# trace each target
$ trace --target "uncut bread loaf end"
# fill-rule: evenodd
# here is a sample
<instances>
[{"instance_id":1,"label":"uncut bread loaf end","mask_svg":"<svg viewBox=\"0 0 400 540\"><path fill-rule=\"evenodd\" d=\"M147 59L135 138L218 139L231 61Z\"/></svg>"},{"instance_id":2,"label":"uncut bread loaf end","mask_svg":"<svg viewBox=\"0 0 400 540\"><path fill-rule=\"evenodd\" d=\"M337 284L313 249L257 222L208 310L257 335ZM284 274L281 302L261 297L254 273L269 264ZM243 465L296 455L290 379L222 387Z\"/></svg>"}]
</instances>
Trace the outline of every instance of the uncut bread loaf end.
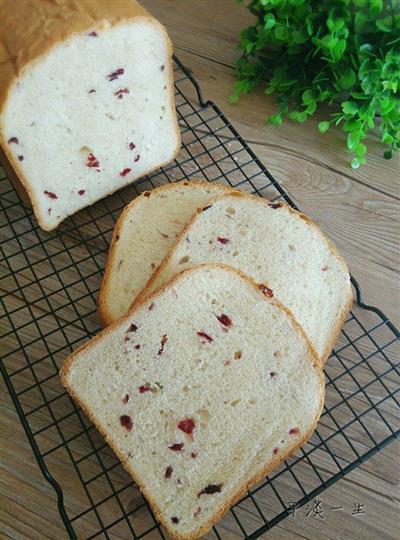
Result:
<instances>
[{"instance_id":1,"label":"uncut bread loaf end","mask_svg":"<svg viewBox=\"0 0 400 540\"><path fill-rule=\"evenodd\" d=\"M180 138L173 98L172 46L164 28L134 0L88 0L51 2L47 0L2 0L1 45L0 138L2 154L14 182L30 202L39 225L46 230L52 230L68 216L171 161L180 149Z\"/></svg>"},{"instance_id":2,"label":"uncut bread loaf end","mask_svg":"<svg viewBox=\"0 0 400 540\"><path fill-rule=\"evenodd\" d=\"M229 186L198 180L192 180L167 184L143 193L135 199L124 209L115 226L99 295L98 304L100 318L105 326L115 321L127 312L133 300L144 287L154 271L166 255L178 236L190 220L197 209L204 206L212 198L233 190Z\"/></svg>"},{"instance_id":3,"label":"uncut bread loaf end","mask_svg":"<svg viewBox=\"0 0 400 540\"><path fill-rule=\"evenodd\" d=\"M345 263L335 247L309 218L281 203L270 203L262 198L236 192L223 195L199 211L181 234L170 251L137 298L139 302L150 293L170 280L172 276L185 269L204 263L224 263L240 270L260 284L266 294L273 295L289 308L303 328L323 361L327 359L352 304L352 296L349 273Z\"/></svg>"},{"instance_id":4,"label":"uncut bread loaf end","mask_svg":"<svg viewBox=\"0 0 400 540\"><path fill-rule=\"evenodd\" d=\"M266 297L251 280L231 268L220 265L203 265L183 273L75 352L64 363L61 374L63 384L101 432L150 503L157 517L175 540L188 540L200 537L257 481L261 479L285 459L311 436L321 412L324 395L324 381L320 362L301 328L288 311L276 299Z\"/></svg>"}]
</instances>

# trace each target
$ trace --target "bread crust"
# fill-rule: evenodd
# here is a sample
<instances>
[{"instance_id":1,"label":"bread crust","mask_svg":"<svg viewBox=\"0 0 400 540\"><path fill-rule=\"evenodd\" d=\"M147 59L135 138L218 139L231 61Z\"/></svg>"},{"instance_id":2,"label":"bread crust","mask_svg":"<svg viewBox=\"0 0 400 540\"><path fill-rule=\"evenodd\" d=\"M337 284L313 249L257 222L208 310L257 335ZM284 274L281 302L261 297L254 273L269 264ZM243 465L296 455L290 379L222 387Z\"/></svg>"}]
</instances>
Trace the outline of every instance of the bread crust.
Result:
<instances>
[{"instance_id":1,"label":"bread crust","mask_svg":"<svg viewBox=\"0 0 400 540\"><path fill-rule=\"evenodd\" d=\"M107 300L110 294L109 287L110 280L114 265L116 264L116 249L122 228L133 210L143 199L148 191L145 191L129 203L124 209L120 215L114 228L110 245L106 264L102 280L98 297L98 312L101 323L103 327L107 326L115 321L109 309ZM151 195L186 187L189 189L203 187L218 186L219 189L223 189L227 192L235 191L235 189L218 183L218 184L199 179L193 179L189 180L184 180L172 183L164 184L150 191ZM211 194L209 198L213 198Z\"/></svg>"},{"instance_id":2,"label":"bread crust","mask_svg":"<svg viewBox=\"0 0 400 540\"><path fill-rule=\"evenodd\" d=\"M173 53L172 44L164 26L154 18L135 0L119 0L115 3L108 0L79 0L79 6L69 0L55 3L44 0L36 0L29 2L17 2L13 0L5 0L3 7L5 19L2 29L0 48L1 54L5 56L0 73L0 145L5 156L5 161L14 172L10 178L19 194L31 205L38 224L43 230L51 231L57 228L59 224L52 226L46 223L46 216L39 211L38 195L32 184L22 171L19 161L10 151L6 138L4 122L2 113L6 106L9 96L26 69L42 58L52 50L74 36L89 30L100 30L112 26L125 24L129 21L135 21L155 26L162 32L167 44L167 83L170 99L170 109L175 111L174 96L174 81L172 57ZM174 115L177 144L169 160L159 163L145 174L150 174L171 162L179 153L181 145L180 131L176 115ZM93 200L87 206L109 195L144 176L134 178ZM39 32L37 28L39 22L46 28L46 32ZM72 210L64 219L74 214ZM28 8L30 16L28 20L26 15ZM29 21L33 21L30 26Z\"/></svg>"},{"instance_id":3,"label":"bread crust","mask_svg":"<svg viewBox=\"0 0 400 540\"><path fill-rule=\"evenodd\" d=\"M315 430L323 408L325 389L325 384L323 372L320 360L316 351L300 325L294 317L290 310L281 304L279 300L265 296L254 281L242 272L224 264L212 263L214 264L204 264L182 271L153 293L131 307L126 315L103 330L89 341L82 345L65 360L60 371L61 382L74 400L82 409L96 427L117 456L125 470L129 473L140 490L150 504L158 520L165 528L173 540L194 540L205 534L251 487L267 475L309 439ZM227 502L222 505L214 515L195 532L191 534L182 534L172 528L171 524L164 519L159 508L148 492L147 488L140 480L126 458L115 448L111 439L98 423L96 418L75 393L68 382L68 373L78 354L111 334L114 328L130 322L132 315L146 303L155 300L157 296L187 275L198 270L200 268L222 268L239 276L256 290L261 299L276 306L284 312L299 334L309 350L312 364L319 379L320 399L318 409L313 423L303 436L289 447L283 454L268 461L264 467L258 471L241 486L236 491Z\"/></svg>"},{"instance_id":4,"label":"bread crust","mask_svg":"<svg viewBox=\"0 0 400 540\"><path fill-rule=\"evenodd\" d=\"M196 218L203 210L203 208L197 211L170 248L165 258L156 269L148 281L145 286L132 303L131 307L134 307L137 302L141 303L146 296L146 292L166 266L171 259L174 251L181 239L186 236ZM281 210L285 210L301 219L311 226L324 243L326 243L330 251L336 258L342 267L344 272L349 274L346 262L334 244L308 216L284 203L279 203L282 205ZM323 365L326 362L335 343L345 320L353 304L353 296L351 286L349 286L348 300L342 311L338 321L332 331L331 338L328 343L320 358ZM262 197L256 197L238 190L230 194L231 195L237 197L259 202L263 206L268 207L272 202ZM223 194L211 200L209 204L213 204L226 196Z\"/></svg>"}]
</instances>

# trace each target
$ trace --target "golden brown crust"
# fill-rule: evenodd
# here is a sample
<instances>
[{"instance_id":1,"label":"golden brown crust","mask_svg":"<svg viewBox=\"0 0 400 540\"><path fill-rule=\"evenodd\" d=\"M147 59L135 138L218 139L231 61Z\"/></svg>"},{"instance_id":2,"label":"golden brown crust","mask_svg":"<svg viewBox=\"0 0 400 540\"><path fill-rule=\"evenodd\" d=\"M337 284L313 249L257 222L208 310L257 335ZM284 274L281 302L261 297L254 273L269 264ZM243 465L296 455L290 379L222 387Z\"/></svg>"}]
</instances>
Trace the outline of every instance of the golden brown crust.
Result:
<instances>
[{"instance_id":1,"label":"golden brown crust","mask_svg":"<svg viewBox=\"0 0 400 540\"><path fill-rule=\"evenodd\" d=\"M171 259L175 249L182 237L186 236L196 218L204 209L199 209L193 216L191 220L176 239L164 259L154 272L143 289L132 303L132 308L137 302L141 302L146 296L146 292L166 266ZM323 242L327 243L329 250L337 259L341 265L345 273L349 274L346 262L333 243L308 216L281 202L282 208L297 216L304 221L314 229ZM332 336L320 358L322 363L325 363L328 358L333 346L337 339L344 322L352 306L353 298L350 283L349 285L349 298L347 304L343 309L340 317L336 325L332 331ZM271 202L266 199L242 192L236 189L234 193L229 194L229 196L254 200L267 207ZM210 205L223 198L227 195L223 194L211 200Z\"/></svg>"},{"instance_id":2,"label":"golden brown crust","mask_svg":"<svg viewBox=\"0 0 400 540\"><path fill-rule=\"evenodd\" d=\"M142 201L145 196L143 192L126 206L120 215L114 228L112 237L109 249L108 256L100 288L98 299L98 313L102 326L104 327L114 322L114 318L108 308L107 299L109 296L108 289L113 266L116 264L116 247L123 225L124 227L125 221L134 209L136 205ZM225 189L226 192L231 192L235 189L221 184L212 183L204 180L196 179L184 180L172 183L164 184L150 191L151 195L184 187L192 188L203 187L212 188L218 185L218 189Z\"/></svg>"},{"instance_id":3,"label":"golden brown crust","mask_svg":"<svg viewBox=\"0 0 400 540\"><path fill-rule=\"evenodd\" d=\"M154 18L135 0L119 0L115 3L108 0L61 0L55 2L44 0L31 0L17 2L13 0L3 0L3 22L1 26L0 45L0 142L8 164L14 171L10 178L18 192L24 193L31 206L40 227L47 231L54 230L59 225L49 226L39 210L38 195L28 178L22 173L20 165L16 158L9 150L1 113L4 109L9 95L26 68L46 54L53 48L74 35L90 30L99 30L133 20L142 21L157 26L163 33L167 44L168 72L168 86L171 110L174 110L174 80L172 58L172 44L164 27ZM181 142L179 125L176 118L175 126L177 145L170 160L160 163L144 174L150 174L172 161L179 153ZM121 185L95 200L100 200L125 186ZM141 177L131 180L124 185L132 183ZM75 211L72 211L65 219Z\"/></svg>"},{"instance_id":4,"label":"golden brown crust","mask_svg":"<svg viewBox=\"0 0 400 540\"><path fill-rule=\"evenodd\" d=\"M315 429L322 411L324 400L324 377L320 360L316 352L305 333L288 308L282 305L279 300L265 296L254 281L242 272L229 266L218 264L205 264L180 272L156 291L133 306L126 315L105 329L89 341L81 346L65 360L60 371L61 382L66 389L97 428L120 460L122 465L131 476L152 507L158 520L166 529L173 540L194 540L207 532L246 492L252 486L266 476L276 467L310 438ZM178 281L190 273L197 271L200 268L222 268L239 276L254 288L260 296L267 302L275 305L284 312L305 343L310 353L311 361L319 379L320 399L318 410L313 423L303 436L279 456L275 457L243 484L215 514L193 534L182 534L172 528L171 524L164 519L159 508L148 492L146 487L137 476L127 460L114 446L113 442L99 424L96 418L90 411L89 407L81 401L70 386L68 380L68 373L76 357L79 353L105 338L117 327L130 322L131 318L144 304L152 301L167 288L171 287Z\"/></svg>"}]
</instances>

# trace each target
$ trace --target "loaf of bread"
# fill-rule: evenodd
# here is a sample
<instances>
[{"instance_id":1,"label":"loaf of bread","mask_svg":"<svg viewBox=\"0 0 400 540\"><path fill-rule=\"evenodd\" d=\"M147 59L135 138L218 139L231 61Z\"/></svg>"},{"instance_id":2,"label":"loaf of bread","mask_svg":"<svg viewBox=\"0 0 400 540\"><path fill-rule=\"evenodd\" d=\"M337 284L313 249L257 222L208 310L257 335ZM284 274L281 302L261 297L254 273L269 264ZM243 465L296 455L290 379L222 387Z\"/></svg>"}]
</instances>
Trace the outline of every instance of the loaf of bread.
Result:
<instances>
[{"instance_id":1,"label":"loaf of bread","mask_svg":"<svg viewBox=\"0 0 400 540\"><path fill-rule=\"evenodd\" d=\"M85 0L73 1L23 0L2 0L1 46L0 142L7 169L20 192L31 204L39 225L46 230L52 230L69 215L128 184L172 160L179 150L180 138L174 105L172 47L164 28L134 0Z\"/></svg>"},{"instance_id":2,"label":"loaf of bread","mask_svg":"<svg viewBox=\"0 0 400 540\"><path fill-rule=\"evenodd\" d=\"M204 533L256 482L266 475L311 436L322 409L324 386L321 364L304 333L292 316L276 299L265 296L256 284L238 272L222 265L203 265L183 273L75 352L65 361L61 373L62 383L101 432L150 503L157 517L174 539L183 540L197 538Z\"/></svg>"},{"instance_id":3,"label":"loaf of bread","mask_svg":"<svg viewBox=\"0 0 400 540\"><path fill-rule=\"evenodd\" d=\"M221 184L190 180L164 185L153 190L144 192L127 206L119 218L114 230L98 301L99 315L104 325L110 324L127 312L133 300L143 288L155 270L164 258L175 241L197 209L204 206L211 198L233 189Z\"/></svg>"},{"instance_id":4,"label":"loaf of bread","mask_svg":"<svg viewBox=\"0 0 400 540\"><path fill-rule=\"evenodd\" d=\"M236 191L222 196L197 212L191 223L183 231L171 250L137 298L139 302L146 296L168 281L180 271L203 263L214 262L224 263L240 270L254 279L265 291L266 295L273 295L289 308L303 328L323 361L327 359L352 303L352 296L349 273L345 263L334 246L309 218L281 203L270 203L266 200Z\"/></svg>"}]
</instances>

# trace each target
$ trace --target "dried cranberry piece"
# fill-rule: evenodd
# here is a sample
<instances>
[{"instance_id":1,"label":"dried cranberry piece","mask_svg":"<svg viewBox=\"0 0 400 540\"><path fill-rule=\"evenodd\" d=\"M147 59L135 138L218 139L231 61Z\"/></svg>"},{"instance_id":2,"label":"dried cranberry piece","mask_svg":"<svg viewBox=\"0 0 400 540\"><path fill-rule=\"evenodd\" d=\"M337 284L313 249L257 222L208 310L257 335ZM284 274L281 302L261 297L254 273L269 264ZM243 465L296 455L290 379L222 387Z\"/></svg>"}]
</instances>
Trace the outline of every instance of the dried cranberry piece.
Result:
<instances>
[{"instance_id":1,"label":"dried cranberry piece","mask_svg":"<svg viewBox=\"0 0 400 540\"><path fill-rule=\"evenodd\" d=\"M171 519L172 523L177 524L179 523L179 518L175 516L171 517Z\"/></svg>"},{"instance_id":2,"label":"dried cranberry piece","mask_svg":"<svg viewBox=\"0 0 400 540\"><path fill-rule=\"evenodd\" d=\"M14 143L15 144L19 144L19 139L16 137L13 137L9 138L7 142L8 142L8 144Z\"/></svg>"},{"instance_id":3,"label":"dried cranberry piece","mask_svg":"<svg viewBox=\"0 0 400 540\"><path fill-rule=\"evenodd\" d=\"M328 265L327 267L326 265L322 267L322 271L324 271L324 272L328 270Z\"/></svg>"},{"instance_id":4,"label":"dried cranberry piece","mask_svg":"<svg viewBox=\"0 0 400 540\"><path fill-rule=\"evenodd\" d=\"M96 31L93 31L89 33L88 36L93 37L97 37L98 35Z\"/></svg>"},{"instance_id":5,"label":"dried cranberry piece","mask_svg":"<svg viewBox=\"0 0 400 540\"><path fill-rule=\"evenodd\" d=\"M231 364L231 361L230 360L227 360L224 362L224 366L227 366Z\"/></svg>"},{"instance_id":6,"label":"dried cranberry piece","mask_svg":"<svg viewBox=\"0 0 400 540\"><path fill-rule=\"evenodd\" d=\"M151 192L147 191L143 193L143 196L147 198L149 198L151 194Z\"/></svg>"},{"instance_id":7,"label":"dried cranberry piece","mask_svg":"<svg viewBox=\"0 0 400 540\"><path fill-rule=\"evenodd\" d=\"M194 429L195 429L195 423L192 418L188 418L180 421L177 426L178 428L179 429L186 433L190 435L192 434Z\"/></svg>"},{"instance_id":8,"label":"dried cranberry piece","mask_svg":"<svg viewBox=\"0 0 400 540\"><path fill-rule=\"evenodd\" d=\"M140 156L141 155L137 154L134 160L134 162L138 162L140 158Z\"/></svg>"},{"instance_id":9,"label":"dried cranberry piece","mask_svg":"<svg viewBox=\"0 0 400 540\"><path fill-rule=\"evenodd\" d=\"M201 211L203 212L211 208L212 206L213 205L209 205L203 208L202 209Z\"/></svg>"},{"instance_id":10,"label":"dried cranberry piece","mask_svg":"<svg viewBox=\"0 0 400 540\"><path fill-rule=\"evenodd\" d=\"M115 80L119 78L119 76L124 74L124 69L122 68L118 68L118 69L112 72L107 76L109 81L111 81Z\"/></svg>"},{"instance_id":11,"label":"dried cranberry piece","mask_svg":"<svg viewBox=\"0 0 400 540\"><path fill-rule=\"evenodd\" d=\"M124 339L124 341L130 341L130 336L125 336Z\"/></svg>"},{"instance_id":12,"label":"dried cranberry piece","mask_svg":"<svg viewBox=\"0 0 400 540\"><path fill-rule=\"evenodd\" d=\"M242 356L242 352L240 351L236 351L234 357L235 360L240 360Z\"/></svg>"},{"instance_id":13,"label":"dried cranberry piece","mask_svg":"<svg viewBox=\"0 0 400 540\"><path fill-rule=\"evenodd\" d=\"M219 237L217 238L218 242L219 242L225 245L229 243L230 243L230 239L222 237Z\"/></svg>"},{"instance_id":14,"label":"dried cranberry piece","mask_svg":"<svg viewBox=\"0 0 400 540\"><path fill-rule=\"evenodd\" d=\"M58 197L55 193L47 191L46 189L44 192L44 194L45 194L51 199L58 199Z\"/></svg>"},{"instance_id":15,"label":"dried cranberry piece","mask_svg":"<svg viewBox=\"0 0 400 540\"><path fill-rule=\"evenodd\" d=\"M278 447L274 447L273 450L273 454L276 455L278 453L279 449Z\"/></svg>"},{"instance_id":16,"label":"dried cranberry piece","mask_svg":"<svg viewBox=\"0 0 400 540\"><path fill-rule=\"evenodd\" d=\"M160 349L159 349L157 354L160 355L162 354L164 350L164 346L168 339L168 337L166 333L164 336L163 334L161 341L161 345Z\"/></svg>"},{"instance_id":17,"label":"dried cranberry piece","mask_svg":"<svg viewBox=\"0 0 400 540\"><path fill-rule=\"evenodd\" d=\"M94 89L92 89L88 91L89 95L91 93L96 93L96 90Z\"/></svg>"},{"instance_id":18,"label":"dried cranberry piece","mask_svg":"<svg viewBox=\"0 0 400 540\"><path fill-rule=\"evenodd\" d=\"M136 145L132 142L130 142L129 145L129 149L132 150L136 148Z\"/></svg>"},{"instance_id":19,"label":"dried cranberry piece","mask_svg":"<svg viewBox=\"0 0 400 540\"><path fill-rule=\"evenodd\" d=\"M197 332L197 335L201 338L204 343L207 341L208 342L212 342L213 340L214 339L207 334L203 332Z\"/></svg>"},{"instance_id":20,"label":"dried cranberry piece","mask_svg":"<svg viewBox=\"0 0 400 540\"><path fill-rule=\"evenodd\" d=\"M131 323L131 324L128 329L127 332L136 332L138 328L135 324Z\"/></svg>"},{"instance_id":21,"label":"dried cranberry piece","mask_svg":"<svg viewBox=\"0 0 400 540\"><path fill-rule=\"evenodd\" d=\"M144 385L143 385L139 387L139 392L142 393L149 392L150 390L150 386Z\"/></svg>"},{"instance_id":22,"label":"dried cranberry piece","mask_svg":"<svg viewBox=\"0 0 400 540\"><path fill-rule=\"evenodd\" d=\"M129 395L127 394L125 394L124 398L123 396L122 402L123 404L127 404L129 400Z\"/></svg>"},{"instance_id":23,"label":"dried cranberry piece","mask_svg":"<svg viewBox=\"0 0 400 540\"><path fill-rule=\"evenodd\" d=\"M135 347L136 350L139 350L141 346L140 344L136 344Z\"/></svg>"},{"instance_id":24,"label":"dried cranberry piece","mask_svg":"<svg viewBox=\"0 0 400 540\"><path fill-rule=\"evenodd\" d=\"M48 208L48 213L50 216L52 209L51 208Z\"/></svg>"},{"instance_id":25,"label":"dried cranberry piece","mask_svg":"<svg viewBox=\"0 0 400 540\"><path fill-rule=\"evenodd\" d=\"M128 88L124 88L119 90L115 92L114 91L114 95L119 99L122 99L124 95L125 94L129 94L130 92Z\"/></svg>"},{"instance_id":26,"label":"dried cranberry piece","mask_svg":"<svg viewBox=\"0 0 400 540\"><path fill-rule=\"evenodd\" d=\"M122 170L119 174L119 176L124 177L130 172L131 172L132 169L130 168L126 168Z\"/></svg>"},{"instance_id":27,"label":"dried cranberry piece","mask_svg":"<svg viewBox=\"0 0 400 540\"><path fill-rule=\"evenodd\" d=\"M87 158L88 162L87 160L86 166L90 168L98 168L99 166L99 162L95 156L91 153L90 153Z\"/></svg>"},{"instance_id":28,"label":"dried cranberry piece","mask_svg":"<svg viewBox=\"0 0 400 540\"><path fill-rule=\"evenodd\" d=\"M148 309L151 310L154 308L155 304L153 303L151 303Z\"/></svg>"},{"instance_id":29,"label":"dried cranberry piece","mask_svg":"<svg viewBox=\"0 0 400 540\"><path fill-rule=\"evenodd\" d=\"M224 484L211 484L207 486L204 489L199 492L197 496L199 498L201 495L206 494L212 494L216 493L221 492L222 486Z\"/></svg>"},{"instance_id":30,"label":"dried cranberry piece","mask_svg":"<svg viewBox=\"0 0 400 540\"><path fill-rule=\"evenodd\" d=\"M191 456L194 460L197 456L197 453L194 451L191 452Z\"/></svg>"},{"instance_id":31,"label":"dried cranberry piece","mask_svg":"<svg viewBox=\"0 0 400 540\"><path fill-rule=\"evenodd\" d=\"M171 476L173 472L173 470L172 466L168 466L165 471L164 476L165 478L169 479Z\"/></svg>"},{"instance_id":32,"label":"dried cranberry piece","mask_svg":"<svg viewBox=\"0 0 400 540\"><path fill-rule=\"evenodd\" d=\"M178 451L182 451L182 450L184 447L184 443L173 443L173 444L168 446L168 447L170 450L178 452Z\"/></svg>"},{"instance_id":33,"label":"dried cranberry piece","mask_svg":"<svg viewBox=\"0 0 400 540\"><path fill-rule=\"evenodd\" d=\"M223 314L219 315L221 316L217 316L217 318L224 326L228 327L232 325L232 321L227 315Z\"/></svg>"},{"instance_id":34,"label":"dried cranberry piece","mask_svg":"<svg viewBox=\"0 0 400 540\"><path fill-rule=\"evenodd\" d=\"M298 427L294 427L296 428L291 428L289 431L289 435L294 435L299 433L300 431Z\"/></svg>"},{"instance_id":35,"label":"dried cranberry piece","mask_svg":"<svg viewBox=\"0 0 400 540\"><path fill-rule=\"evenodd\" d=\"M160 68L161 71L164 71L165 69L165 65L161 65Z\"/></svg>"},{"instance_id":36,"label":"dried cranberry piece","mask_svg":"<svg viewBox=\"0 0 400 540\"><path fill-rule=\"evenodd\" d=\"M23 161L24 160L24 156L23 155L19 155L18 158L19 161Z\"/></svg>"},{"instance_id":37,"label":"dried cranberry piece","mask_svg":"<svg viewBox=\"0 0 400 540\"><path fill-rule=\"evenodd\" d=\"M267 286L263 284L259 284L258 288L259 288L264 295L268 297L274 297L272 289L268 288Z\"/></svg>"},{"instance_id":38,"label":"dried cranberry piece","mask_svg":"<svg viewBox=\"0 0 400 540\"><path fill-rule=\"evenodd\" d=\"M130 416L126 415L122 415L121 414L120 419L121 426L125 428L130 432L133 426L132 418Z\"/></svg>"},{"instance_id":39,"label":"dried cranberry piece","mask_svg":"<svg viewBox=\"0 0 400 540\"><path fill-rule=\"evenodd\" d=\"M274 378L276 376L276 372L272 371L271 371L269 375L270 375L271 378Z\"/></svg>"},{"instance_id":40,"label":"dried cranberry piece","mask_svg":"<svg viewBox=\"0 0 400 540\"><path fill-rule=\"evenodd\" d=\"M81 197L82 196L85 194L86 190L82 189L78 191L78 193Z\"/></svg>"},{"instance_id":41,"label":"dried cranberry piece","mask_svg":"<svg viewBox=\"0 0 400 540\"><path fill-rule=\"evenodd\" d=\"M269 203L269 207L273 209L277 209L282 207L282 203Z\"/></svg>"}]
</instances>

